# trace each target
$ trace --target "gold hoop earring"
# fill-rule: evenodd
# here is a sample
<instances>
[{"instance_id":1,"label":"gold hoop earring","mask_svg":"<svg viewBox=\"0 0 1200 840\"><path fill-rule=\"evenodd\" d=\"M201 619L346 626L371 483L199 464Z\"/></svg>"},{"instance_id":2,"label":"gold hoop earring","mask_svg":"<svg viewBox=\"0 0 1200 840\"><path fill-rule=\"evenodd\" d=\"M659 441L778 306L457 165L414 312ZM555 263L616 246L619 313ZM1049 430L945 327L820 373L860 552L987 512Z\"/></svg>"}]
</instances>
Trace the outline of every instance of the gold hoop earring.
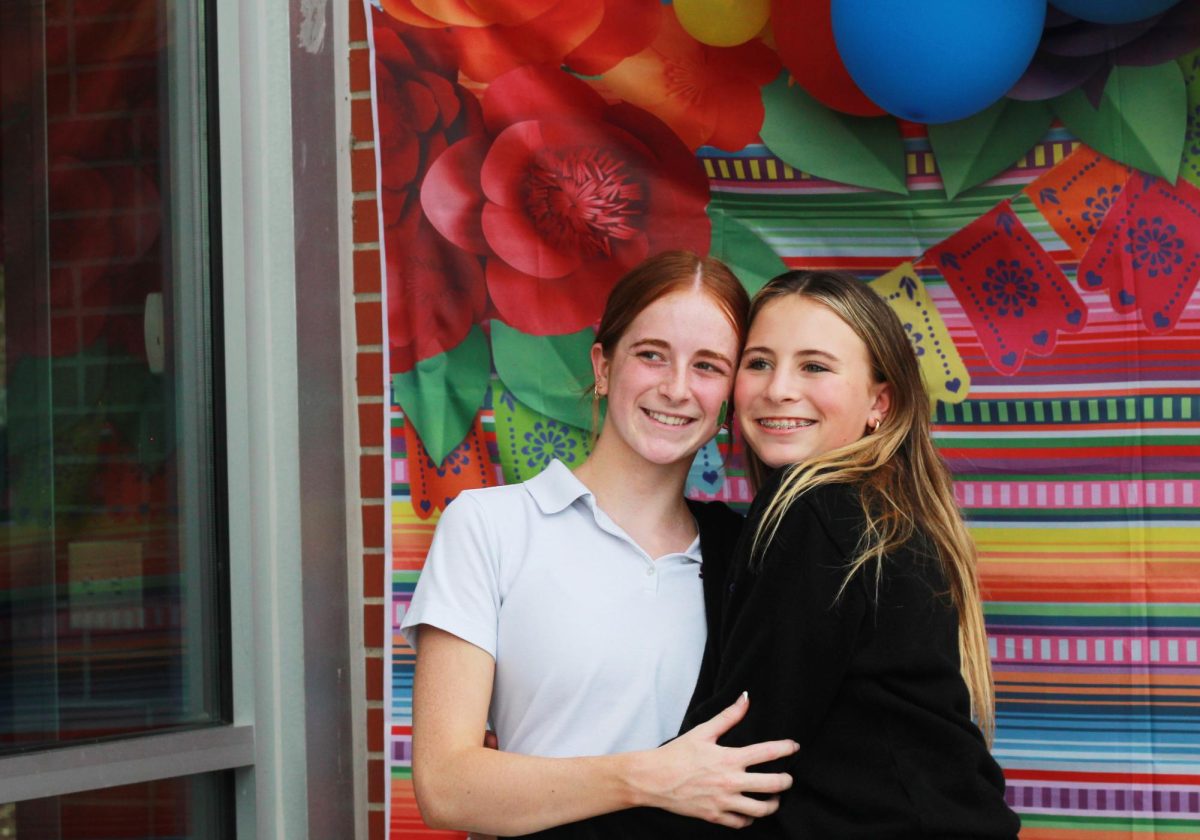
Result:
<instances>
[{"instance_id":1,"label":"gold hoop earring","mask_svg":"<svg viewBox=\"0 0 1200 840\"><path fill-rule=\"evenodd\" d=\"M881 422L880 418L873 418L872 433L877 432L880 426Z\"/></svg>"}]
</instances>

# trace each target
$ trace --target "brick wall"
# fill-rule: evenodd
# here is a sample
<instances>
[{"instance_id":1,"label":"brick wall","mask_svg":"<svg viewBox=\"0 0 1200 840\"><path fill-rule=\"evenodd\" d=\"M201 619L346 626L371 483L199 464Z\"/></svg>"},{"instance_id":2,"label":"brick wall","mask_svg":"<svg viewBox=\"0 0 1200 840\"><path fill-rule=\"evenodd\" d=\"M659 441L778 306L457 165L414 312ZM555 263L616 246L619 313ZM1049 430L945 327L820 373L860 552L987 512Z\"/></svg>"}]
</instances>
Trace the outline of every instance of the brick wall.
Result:
<instances>
[{"instance_id":1,"label":"brick wall","mask_svg":"<svg viewBox=\"0 0 1200 840\"><path fill-rule=\"evenodd\" d=\"M370 61L366 20L362 0L345 0L349 5L351 116L351 179L353 194L353 281L356 334L356 389L363 553L355 562L362 562L361 614L363 625L367 711L366 716L368 824L370 840L385 840L386 768L384 758L384 710L383 705L385 634L384 547L385 505L383 345L381 299L381 274L376 199L375 149L370 88Z\"/></svg>"}]
</instances>

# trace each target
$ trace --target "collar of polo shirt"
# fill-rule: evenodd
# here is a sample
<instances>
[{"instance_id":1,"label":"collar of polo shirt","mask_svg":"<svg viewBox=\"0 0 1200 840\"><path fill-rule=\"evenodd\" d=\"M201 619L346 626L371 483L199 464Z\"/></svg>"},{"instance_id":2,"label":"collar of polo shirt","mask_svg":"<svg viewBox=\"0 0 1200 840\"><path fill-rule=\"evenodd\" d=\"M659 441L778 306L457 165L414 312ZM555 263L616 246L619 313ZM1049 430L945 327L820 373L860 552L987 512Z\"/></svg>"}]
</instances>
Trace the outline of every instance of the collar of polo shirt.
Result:
<instances>
[{"instance_id":1,"label":"collar of polo shirt","mask_svg":"<svg viewBox=\"0 0 1200 840\"><path fill-rule=\"evenodd\" d=\"M630 539L618 525L596 503L594 494L580 481L568 467L555 458L541 473L525 483L526 488L542 513L549 516L559 513L571 506L576 501L582 499L596 517L599 525L607 531L610 526L619 529L624 539ZM702 561L698 537L681 556L698 563Z\"/></svg>"}]
</instances>

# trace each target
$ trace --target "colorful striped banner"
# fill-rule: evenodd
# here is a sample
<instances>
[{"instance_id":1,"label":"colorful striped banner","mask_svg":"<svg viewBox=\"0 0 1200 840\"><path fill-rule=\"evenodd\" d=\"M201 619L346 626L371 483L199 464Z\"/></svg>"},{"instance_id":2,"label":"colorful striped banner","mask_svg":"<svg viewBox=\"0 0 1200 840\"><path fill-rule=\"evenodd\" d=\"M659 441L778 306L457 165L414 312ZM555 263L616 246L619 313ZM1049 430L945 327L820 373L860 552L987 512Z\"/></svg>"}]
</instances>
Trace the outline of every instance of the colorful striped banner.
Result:
<instances>
[{"instance_id":1,"label":"colorful striped banner","mask_svg":"<svg viewBox=\"0 0 1200 840\"><path fill-rule=\"evenodd\" d=\"M1008 777L1008 800L1023 818L1023 840L1096 840L1200 835L1200 357L1200 297L1192 295L1169 326L1151 331L1138 308L1126 308L1117 291L1082 286L1075 276L1101 220L1069 215L1063 206L1048 213L1041 185L1070 183L1079 207L1110 204L1124 167L1080 165L1081 155L1095 156L1057 125L1005 172L947 201L934 154L919 128L907 127L903 152L909 195L893 195L835 183L796 169L759 143L731 153L704 145L695 153L709 178L711 218L730 218L753 233L790 268L846 268L871 281L910 261L970 377L964 402L937 404L933 418L937 443L956 477L955 491L977 543L997 692L996 754ZM960 297L971 280L927 255L1001 205L1011 203L1009 219L1081 309L1075 330L1037 333L1013 370L989 357L986 305ZM403 418L394 404L388 415L389 491L389 643L385 694L389 838L446 836L422 827L412 799L411 759L412 652L397 631L437 521L437 510L419 513L414 503ZM479 416L479 448L489 456L498 483L503 479L490 389ZM736 451L722 487L712 496L740 506L749 502L750 489ZM1195 216L1182 210L1167 222L1194 234ZM465 81L476 93L486 86Z\"/></svg>"}]
</instances>

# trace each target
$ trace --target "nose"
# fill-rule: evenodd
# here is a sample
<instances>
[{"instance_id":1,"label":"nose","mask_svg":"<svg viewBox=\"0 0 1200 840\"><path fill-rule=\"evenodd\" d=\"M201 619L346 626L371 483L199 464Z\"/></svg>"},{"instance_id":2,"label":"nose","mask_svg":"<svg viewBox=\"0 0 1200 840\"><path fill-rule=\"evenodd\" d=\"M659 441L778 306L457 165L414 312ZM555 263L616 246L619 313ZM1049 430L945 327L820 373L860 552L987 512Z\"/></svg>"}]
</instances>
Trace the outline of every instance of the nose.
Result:
<instances>
[{"instance_id":1,"label":"nose","mask_svg":"<svg viewBox=\"0 0 1200 840\"><path fill-rule=\"evenodd\" d=\"M776 368L772 372L764 392L767 399L775 403L788 403L796 400L798 396L793 378L787 371Z\"/></svg>"},{"instance_id":2,"label":"nose","mask_svg":"<svg viewBox=\"0 0 1200 840\"><path fill-rule=\"evenodd\" d=\"M664 397L673 402L681 402L686 400L689 392L689 369L687 365L672 365L670 370L665 373L659 388L660 392Z\"/></svg>"}]
</instances>

